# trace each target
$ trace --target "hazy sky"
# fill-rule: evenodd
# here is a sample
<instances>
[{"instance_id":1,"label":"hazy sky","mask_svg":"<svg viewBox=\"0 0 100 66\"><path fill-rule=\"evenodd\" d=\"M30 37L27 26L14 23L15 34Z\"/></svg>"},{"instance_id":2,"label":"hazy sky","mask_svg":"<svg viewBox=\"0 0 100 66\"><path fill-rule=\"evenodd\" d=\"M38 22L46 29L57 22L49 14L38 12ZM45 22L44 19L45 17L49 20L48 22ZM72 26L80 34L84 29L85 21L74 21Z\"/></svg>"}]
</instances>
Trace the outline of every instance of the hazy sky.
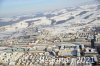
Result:
<instances>
[{"instance_id":1,"label":"hazy sky","mask_svg":"<svg viewBox=\"0 0 100 66\"><path fill-rule=\"evenodd\" d=\"M30 14L31 13L44 11L49 10L60 9L61 8L68 7L72 6L70 7L76 6L82 3L94 1L95 0L0 0L0 17L11 16L13 16L25 14Z\"/></svg>"}]
</instances>

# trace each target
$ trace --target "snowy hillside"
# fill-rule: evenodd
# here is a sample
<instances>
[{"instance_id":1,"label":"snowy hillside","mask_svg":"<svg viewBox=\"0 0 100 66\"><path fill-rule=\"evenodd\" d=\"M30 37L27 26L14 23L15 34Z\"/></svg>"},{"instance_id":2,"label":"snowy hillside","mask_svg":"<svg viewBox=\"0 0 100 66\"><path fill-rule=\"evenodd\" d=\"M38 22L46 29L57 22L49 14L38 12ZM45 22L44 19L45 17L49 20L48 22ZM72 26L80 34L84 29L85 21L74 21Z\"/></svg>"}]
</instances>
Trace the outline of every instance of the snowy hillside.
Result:
<instances>
[{"instance_id":1,"label":"snowy hillside","mask_svg":"<svg viewBox=\"0 0 100 66\"><path fill-rule=\"evenodd\" d=\"M40 31L45 30L46 30L50 31L52 35L55 35L61 33L73 33L83 31L84 28L88 27L92 29L93 27L97 27L100 26L100 5L98 4L94 4L92 5L86 5L75 8L74 7L69 9L67 7L65 10L65 8L61 10L57 10L49 12L46 12L44 13L40 16L35 15L33 16L26 16L11 18L0 18L0 23L9 22L13 22L9 25L1 26L0 29L0 38L6 37L10 36L8 37L13 37L14 34L14 36L16 35L20 35L18 36L22 35L23 31L26 30L26 32L28 28L33 28L37 27Z\"/></svg>"}]
</instances>

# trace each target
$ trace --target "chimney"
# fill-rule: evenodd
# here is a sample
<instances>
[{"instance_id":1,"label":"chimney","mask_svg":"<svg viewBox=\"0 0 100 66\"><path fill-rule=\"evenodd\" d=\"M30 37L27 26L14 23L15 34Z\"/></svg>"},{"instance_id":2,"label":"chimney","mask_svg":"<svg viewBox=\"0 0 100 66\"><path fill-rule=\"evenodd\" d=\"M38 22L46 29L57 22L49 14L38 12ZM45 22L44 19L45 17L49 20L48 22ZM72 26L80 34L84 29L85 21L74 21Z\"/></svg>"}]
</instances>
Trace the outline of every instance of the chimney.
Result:
<instances>
[{"instance_id":1,"label":"chimney","mask_svg":"<svg viewBox=\"0 0 100 66\"><path fill-rule=\"evenodd\" d=\"M91 48L92 48L96 47L94 45L94 39L91 39Z\"/></svg>"},{"instance_id":2,"label":"chimney","mask_svg":"<svg viewBox=\"0 0 100 66\"><path fill-rule=\"evenodd\" d=\"M94 46L96 39L95 35L91 35L94 37L92 38L91 39L91 48L95 48L95 44Z\"/></svg>"}]
</instances>

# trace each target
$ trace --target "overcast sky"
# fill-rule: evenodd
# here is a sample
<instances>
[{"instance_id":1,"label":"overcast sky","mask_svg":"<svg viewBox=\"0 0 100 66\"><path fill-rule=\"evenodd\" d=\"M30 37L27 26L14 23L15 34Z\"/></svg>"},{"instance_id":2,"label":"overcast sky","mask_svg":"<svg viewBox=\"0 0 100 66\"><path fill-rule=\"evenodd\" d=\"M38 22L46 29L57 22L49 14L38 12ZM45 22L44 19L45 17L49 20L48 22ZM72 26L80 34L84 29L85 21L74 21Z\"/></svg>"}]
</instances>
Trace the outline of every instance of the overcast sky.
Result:
<instances>
[{"instance_id":1,"label":"overcast sky","mask_svg":"<svg viewBox=\"0 0 100 66\"><path fill-rule=\"evenodd\" d=\"M17 15L28 14L36 12L40 12L45 11L58 9L67 7L71 7L79 5L87 2L92 2L96 0L0 0L0 17L15 16Z\"/></svg>"}]
</instances>

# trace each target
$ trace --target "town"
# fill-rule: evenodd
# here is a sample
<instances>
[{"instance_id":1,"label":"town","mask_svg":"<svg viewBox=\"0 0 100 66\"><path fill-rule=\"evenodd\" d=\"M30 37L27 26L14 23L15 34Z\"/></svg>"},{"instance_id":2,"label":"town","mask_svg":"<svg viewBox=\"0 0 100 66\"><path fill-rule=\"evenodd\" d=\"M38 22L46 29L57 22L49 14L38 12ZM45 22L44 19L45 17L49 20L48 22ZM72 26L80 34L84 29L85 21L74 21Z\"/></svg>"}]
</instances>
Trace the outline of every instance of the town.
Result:
<instances>
[{"instance_id":1,"label":"town","mask_svg":"<svg viewBox=\"0 0 100 66\"><path fill-rule=\"evenodd\" d=\"M49 12L46 12L42 14L37 14L34 16L22 16L10 18L0 18L0 22L5 22L7 21L13 23L4 26L0 26L0 66L100 66L100 12L100 4L96 4L92 5L87 5L76 7L62 9Z\"/></svg>"}]
</instances>

